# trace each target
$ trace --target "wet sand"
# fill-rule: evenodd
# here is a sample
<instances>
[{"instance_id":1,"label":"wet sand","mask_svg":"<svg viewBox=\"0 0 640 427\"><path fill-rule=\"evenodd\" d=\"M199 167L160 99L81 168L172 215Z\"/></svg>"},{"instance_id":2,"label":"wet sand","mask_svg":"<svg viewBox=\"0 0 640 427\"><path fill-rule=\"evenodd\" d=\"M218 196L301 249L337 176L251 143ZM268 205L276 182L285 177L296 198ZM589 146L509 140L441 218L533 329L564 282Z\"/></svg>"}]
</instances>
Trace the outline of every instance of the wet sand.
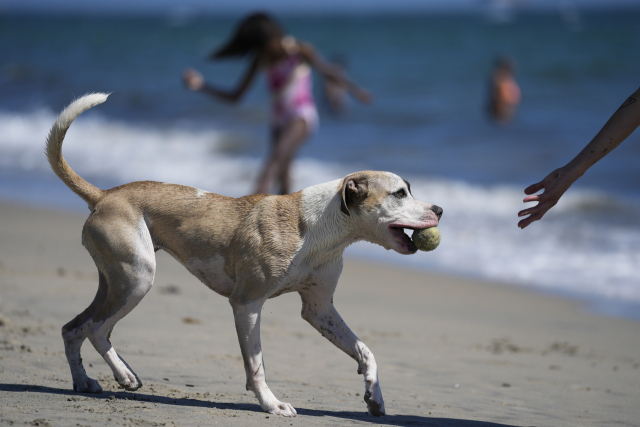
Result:
<instances>
[{"instance_id":1,"label":"wet sand","mask_svg":"<svg viewBox=\"0 0 640 427\"><path fill-rule=\"evenodd\" d=\"M155 286L137 308L114 328L112 343L145 384L135 392L119 390L107 365L87 341L83 347L83 360L90 376L99 380L105 392L96 395L74 393L59 328L90 304L97 288L97 269L79 241L85 215L16 205L0 201L0 425L81 426L265 426L367 425L488 427L492 426L637 426L640 419L640 322L587 313L579 303L514 287L410 270L348 258L334 300L339 313L376 356L387 415L378 419L367 414L363 400L364 384L354 361L334 347L300 317L300 298L293 293L268 301L262 316L262 340L268 382L277 397L292 404L298 411L297 418L284 418L263 413L252 394L244 390L244 372L229 302L206 288L166 253L159 253Z\"/></svg>"}]
</instances>

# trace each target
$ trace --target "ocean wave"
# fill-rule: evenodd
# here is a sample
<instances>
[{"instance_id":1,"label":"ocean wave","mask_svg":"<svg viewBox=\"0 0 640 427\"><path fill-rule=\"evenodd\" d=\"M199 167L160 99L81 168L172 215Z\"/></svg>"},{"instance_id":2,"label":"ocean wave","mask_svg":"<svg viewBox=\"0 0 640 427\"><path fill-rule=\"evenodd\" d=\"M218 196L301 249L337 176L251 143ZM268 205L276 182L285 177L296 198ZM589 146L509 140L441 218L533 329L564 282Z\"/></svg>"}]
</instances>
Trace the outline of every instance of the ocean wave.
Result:
<instances>
[{"instance_id":1,"label":"ocean wave","mask_svg":"<svg viewBox=\"0 0 640 427\"><path fill-rule=\"evenodd\" d=\"M640 227L637 222L638 201L583 189L571 190L544 219L523 230L517 228L517 212L524 207L522 189L512 185L482 185L434 176L411 175L403 177L409 179L414 197L443 207L444 213L440 226L443 241L436 251L405 257L365 243L354 245L348 252L355 256L370 257L394 263L536 287L555 292L640 303ZM139 180L153 180L184 184L231 196L240 196L251 191L263 161L227 148L238 136L213 129L192 129L187 126L175 126L162 129L105 119L97 114L85 114L69 129L63 149L64 156L75 171L86 179L118 184ZM4 176L21 175L47 176L52 175L43 153L43 145L55 115L52 111L43 110L28 114L0 113L0 127L6 131L0 136L0 166ZM355 172L354 165L326 162L304 157L296 160L293 167L294 189L300 189ZM41 196L35 191L30 196L36 204Z\"/></svg>"}]
</instances>

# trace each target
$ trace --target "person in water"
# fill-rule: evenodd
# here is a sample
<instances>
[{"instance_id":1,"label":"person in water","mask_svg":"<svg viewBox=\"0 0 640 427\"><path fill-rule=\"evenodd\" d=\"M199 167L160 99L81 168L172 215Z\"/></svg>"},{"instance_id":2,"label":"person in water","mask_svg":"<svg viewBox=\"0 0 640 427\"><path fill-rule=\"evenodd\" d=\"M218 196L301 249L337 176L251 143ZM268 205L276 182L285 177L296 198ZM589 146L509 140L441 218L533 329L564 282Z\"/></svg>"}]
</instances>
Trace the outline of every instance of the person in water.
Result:
<instances>
[{"instance_id":1,"label":"person in water","mask_svg":"<svg viewBox=\"0 0 640 427\"><path fill-rule=\"evenodd\" d=\"M596 135L578 155L566 165L552 172L539 182L527 187L524 191L528 196L524 198L523 202L539 202L536 206L518 212L518 217L527 217L518 222L518 226L523 229L533 222L542 218L550 208L556 205L560 198L578 178L582 176L588 169L622 143L640 124L640 88L632 94L610 118ZM541 189L545 189L543 193L536 195Z\"/></svg>"},{"instance_id":2,"label":"person in water","mask_svg":"<svg viewBox=\"0 0 640 427\"><path fill-rule=\"evenodd\" d=\"M511 60L501 57L496 60L495 66L491 76L488 109L489 114L492 119L499 123L504 124L512 120L520 102L521 98L521 91L515 79L515 68Z\"/></svg>"},{"instance_id":3,"label":"person in water","mask_svg":"<svg viewBox=\"0 0 640 427\"><path fill-rule=\"evenodd\" d=\"M219 99L230 102L240 101L260 70L266 70L268 86L271 94L271 119L272 133L270 154L259 177L255 193L266 193L277 182L279 194L288 194L291 188L290 177L290 167L296 152L318 126L318 114L312 92L312 68L316 69L325 78L341 82L355 98L364 103L371 103L371 96L348 79L341 70L323 61L312 45L298 40L286 34L282 27L271 17L264 13L254 13L241 21L231 39L223 46L214 52L210 58L214 60L250 56L251 63L235 89L225 90L214 87L208 84L199 72L193 69L187 69L183 74L184 83L190 90L202 92Z\"/></svg>"}]
</instances>

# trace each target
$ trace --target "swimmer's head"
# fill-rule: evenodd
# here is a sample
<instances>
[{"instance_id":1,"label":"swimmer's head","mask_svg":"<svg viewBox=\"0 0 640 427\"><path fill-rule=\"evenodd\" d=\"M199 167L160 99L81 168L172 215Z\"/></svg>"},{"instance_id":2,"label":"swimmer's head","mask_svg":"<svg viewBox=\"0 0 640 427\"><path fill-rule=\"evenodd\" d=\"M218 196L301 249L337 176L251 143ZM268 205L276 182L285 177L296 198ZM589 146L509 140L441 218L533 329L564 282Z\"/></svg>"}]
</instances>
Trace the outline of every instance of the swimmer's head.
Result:
<instances>
[{"instance_id":1,"label":"swimmer's head","mask_svg":"<svg viewBox=\"0 0 640 427\"><path fill-rule=\"evenodd\" d=\"M233 57L242 57L249 53L256 52L264 47L275 38L279 38L283 36L284 32L282 28L272 17L265 13L259 12L250 15L240 22L231 40L210 55L210 59L215 59Z\"/></svg>"},{"instance_id":2,"label":"swimmer's head","mask_svg":"<svg viewBox=\"0 0 640 427\"><path fill-rule=\"evenodd\" d=\"M494 68L496 71L511 74L515 74L516 70L515 61L514 63L513 59L507 56L498 56L494 61Z\"/></svg>"}]
</instances>

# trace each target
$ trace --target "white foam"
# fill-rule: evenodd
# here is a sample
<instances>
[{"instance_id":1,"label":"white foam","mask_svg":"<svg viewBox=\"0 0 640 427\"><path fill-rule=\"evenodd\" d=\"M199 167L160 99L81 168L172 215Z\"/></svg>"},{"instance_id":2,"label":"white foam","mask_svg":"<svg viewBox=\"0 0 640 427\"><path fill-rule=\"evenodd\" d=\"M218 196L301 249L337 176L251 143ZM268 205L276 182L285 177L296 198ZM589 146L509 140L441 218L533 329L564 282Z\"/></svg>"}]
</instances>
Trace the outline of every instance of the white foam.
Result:
<instances>
[{"instance_id":1,"label":"white foam","mask_svg":"<svg viewBox=\"0 0 640 427\"><path fill-rule=\"evenodd\" d=\"M521 230L517 227L517 212L524 207L522 188L510 185L484 186L426 176L403 176L410 181L414 197L443 207L444 213L440 226L443 241L436 251L406 257L366 244L359 244L349 249L349 253L422 268L429 268L512 283L520 283L557 291L640 303L640 228L637 220L638 204L634 201L608 197L598 192L572 189L542 221ZM228 136L215 130L197 130L175 127L164 130L103 119L94 114L79 117L70 128L63 146L63 154L74 170L87 180L98 179L118 183L140 180L152 180L177 183L231 196L239 196L251 192L263 159L225 154L223 147L229 142ZM0 135L0 168L25 173L52 174L43 153L43 144L56 114L45 110L30 114L0 114L0 128L6 131ZM356 170L352 167L303 158L294 162L294 190L339 178Z\"/></svg>"},{"instance_id":2,"label":"white foam","mask_svg":"<svg viewBox=\"0 0 640 427\"><path fill-rule=\"evenodd\" d=\"M445 208L440 226L442 242L436 251L408 257L384 254L388 258L418 267L438 269L513 283L519 283L575 295L595 296L640 302L640 285L637 278L640 272L640 228L638 224L619 225L616 217L620 212L624 218L626 208L634 207L634 202L612 199L596 192L575 190L570 193L540 222L534 223L524 230L517 228L517 212L524 208L522 188L507 186L482 187L457 182L423 179L410 179L415 197ZM357 250L378 257L383 255L379 250L359 246Z\"/></svg>"}]
</instances>

